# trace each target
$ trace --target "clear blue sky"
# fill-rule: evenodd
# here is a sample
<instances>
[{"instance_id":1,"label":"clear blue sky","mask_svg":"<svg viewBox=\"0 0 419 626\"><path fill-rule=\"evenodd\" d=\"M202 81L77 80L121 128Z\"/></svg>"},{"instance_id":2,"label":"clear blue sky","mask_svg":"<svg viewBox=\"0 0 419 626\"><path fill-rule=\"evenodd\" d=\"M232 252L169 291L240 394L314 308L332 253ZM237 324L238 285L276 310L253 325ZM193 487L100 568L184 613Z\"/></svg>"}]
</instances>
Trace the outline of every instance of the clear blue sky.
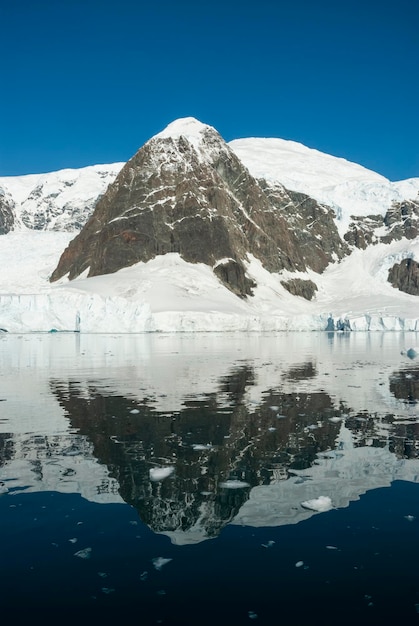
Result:
<instances>
[{"instance_id":1,"label":"clear blue sky","mask_svg":"<svg viewBox=\"0 0 419 626\"><path fill-rule=\"evenodd\" d=\"M0 77L2 88L0 103L0 176L44 172L65 168L128 160L147 140L176 118L192 116L215 127L226 140L252 136L290 139L361 164L395 181L419 175L419 0L255 0L251 2L231 0L113 0L0 0Z\"/></svg>"}]
</instances>

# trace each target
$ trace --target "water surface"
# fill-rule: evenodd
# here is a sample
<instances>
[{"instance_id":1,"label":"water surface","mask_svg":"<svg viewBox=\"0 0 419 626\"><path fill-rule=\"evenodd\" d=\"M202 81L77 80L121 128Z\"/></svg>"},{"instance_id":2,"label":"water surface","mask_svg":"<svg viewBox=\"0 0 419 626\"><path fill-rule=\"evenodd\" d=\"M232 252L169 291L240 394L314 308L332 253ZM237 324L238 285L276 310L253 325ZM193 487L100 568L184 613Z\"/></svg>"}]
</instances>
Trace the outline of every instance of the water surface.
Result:
<instances>
[{"instance_id":1,"label":"water surface","mask_svg":"<svg viewBox=\"0 0 419 626\"><path fill-rule=\"evenodd\" d=\"M56 334L2 335L0 343L0 475L2 494L0 498L0 597L5 617L32 617L39 610L52 624L67 616L85 624L129 619L139 624L299 624L308 620L315 624L358 623L364 624L417 623L419 616L418 544L419 502L418 421L419 361L407 357L406 350L418 343L416 333L330 333L123 335ZM319 502L331 503L319 511Z\"/></svg>"}]
</instances>

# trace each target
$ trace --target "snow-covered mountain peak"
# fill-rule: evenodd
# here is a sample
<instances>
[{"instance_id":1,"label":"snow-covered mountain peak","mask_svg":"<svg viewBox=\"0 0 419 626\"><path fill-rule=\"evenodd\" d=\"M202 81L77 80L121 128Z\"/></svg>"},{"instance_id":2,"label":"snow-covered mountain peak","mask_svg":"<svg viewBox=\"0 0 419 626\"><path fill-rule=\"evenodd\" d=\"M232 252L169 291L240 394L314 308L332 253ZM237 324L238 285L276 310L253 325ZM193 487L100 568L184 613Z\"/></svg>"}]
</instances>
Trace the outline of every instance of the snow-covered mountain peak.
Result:
<instances>
[{"instance_id":1,"label":"snow-covered mountain peak","mask_svg":"<svg viewBox=\"0 0 419 626\"><path fill-rule=\"evenodd\" d=\"M172 122L161 132L154 136L154 138L176 138L183 136L193 143L193 142L202 140L202 134L209 129L216 131L212 127L205 124L193 117L187 117L183 118L180 118Z\"/></svg>"},{"instance_id":2,"label":"snow-covered mountain peak","mask_svg":"<svg viewBox=\"0 0 419 626\"><path fill-rule=\"evenodd\" d=\"M185 157L185 141L201 163L211 163L215 157L217 159L221 152L231 154L231 149L214 127L203 123L192 117L186 117L175 120L171 123L162 131L151 138L149 143L155 146L156 142L163 140L163 144L156 152L160 152L160 159L165 157L164 153L165 151L170 160L179 160L183 161ZM167 144L172 143L172 148Z\"/></svg>"}]
</instances>

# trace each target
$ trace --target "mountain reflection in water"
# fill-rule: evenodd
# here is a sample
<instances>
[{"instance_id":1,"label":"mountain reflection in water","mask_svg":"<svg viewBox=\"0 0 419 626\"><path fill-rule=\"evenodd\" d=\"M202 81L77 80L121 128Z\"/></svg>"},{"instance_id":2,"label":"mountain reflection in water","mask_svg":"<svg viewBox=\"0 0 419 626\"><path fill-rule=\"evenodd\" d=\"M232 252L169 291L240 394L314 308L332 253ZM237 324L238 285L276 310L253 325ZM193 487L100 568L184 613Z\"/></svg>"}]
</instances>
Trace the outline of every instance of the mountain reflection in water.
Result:
<instances>
[{"instance_id":1,"label":"mountain reflection in water","mask_svg":"<svg viewBox=\"0 0 419 626\"><path fill-rule=\"evenodd\" d=\"M300 505L308 499L329 496L334 507L345 507L367 490L388 485L398 479L416 482L419 475L417 402L419 371L416 364L401 354L414 334L387 333L383 335L310 333L301 335L197 336L13 336L1 338L4 379L0 444L1 477L9 489L76 492L97 503L125 501L137 509L140 519L156 533L165 533L176 544L194 543L216 537L227 524L274 526L298 522L315 514ZM151 469L171 469L163 480L152 480Z\"/></svg>"}]
</instances>

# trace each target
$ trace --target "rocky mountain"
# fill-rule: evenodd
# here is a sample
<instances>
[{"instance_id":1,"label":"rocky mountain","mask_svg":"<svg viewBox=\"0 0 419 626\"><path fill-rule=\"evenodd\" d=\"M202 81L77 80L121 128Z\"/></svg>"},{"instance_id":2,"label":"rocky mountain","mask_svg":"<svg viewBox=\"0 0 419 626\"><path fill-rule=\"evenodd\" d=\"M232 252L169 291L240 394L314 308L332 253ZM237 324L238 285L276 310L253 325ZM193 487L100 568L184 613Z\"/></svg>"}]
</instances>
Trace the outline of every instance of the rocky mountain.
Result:
<instances>
[{"instance_id":1,"label":"rocky mountain","mask_svg":"<svg viewBox=\"0 0 419 626\"><path fill-rule=\"evenodd\" d=\"M265 270L278 276L281 285L293 295L314 301L320 284L316 277L357 249L365 250L377 244L404 240L417 241L419 233L419 178L392 183L380 175L354 163L316 151L291 141L257 138L235 140L227 144L215 129L192 118L184 118L174 122L147 142L126 164L100 165L39 175L0 178L0 234L20 229L65 231L77 234L64 251L51 277L52 283L67 275L69 279L110 274L141 261L146 262L171 252L177 253L188 263L208 265L221 283L239 297L252 296L256 278L248 274L248 259L256 259ZM395 289L418 296L417 262L413 252L406 251L389 266L387 280Z\"/></svg>"},{"instance_id":2,"label":"rocky mountain","mask_svg":"<svg viewBox=\"0 0 419 626\"><path fill-rule=\"evenodd\" d=\"M147 142L124 167L97 204L90 219L64 252L50 280L55 281L67 274L71 280L86 272L90 276L111 273L141 261L146 262L159 255L177 251L186 262L208 264L221 281L238 296L251 295L254 284L246 274L245 262L249 255L256 257L269 272L314 270L321 273L330 262L340 259L350 251L349 247L340 237L334 221L335 214L332 209L303 194L290 192L279 183L271 185L252 176L234 152L214 129L190 117L176 122ZM296 295L313 296L315 286L302 280L292 284L291 288Z\"/></svg>"}]
</instances>

